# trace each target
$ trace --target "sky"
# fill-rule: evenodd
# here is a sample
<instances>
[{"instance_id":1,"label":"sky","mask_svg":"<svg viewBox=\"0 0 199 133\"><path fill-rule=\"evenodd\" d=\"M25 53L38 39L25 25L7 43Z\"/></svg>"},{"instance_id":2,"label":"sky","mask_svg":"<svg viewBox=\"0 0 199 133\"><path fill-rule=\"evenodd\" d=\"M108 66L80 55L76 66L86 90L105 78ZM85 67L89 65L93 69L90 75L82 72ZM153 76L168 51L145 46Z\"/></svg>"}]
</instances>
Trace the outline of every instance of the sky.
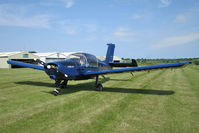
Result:
<instances>
[{"instance_id":1,"label":"sky","mask_svg":"<svg viewBox=\"0 0 199 133\"><path fill-rule=\"evenodd\" d=\"M116 46L115 51L115 55L120 57L127 58L182 58L199 57L199 0L0 0L0 52L19 51L55 52L60 52L83 51L99 56L105 56L107 48L106 43L114 43Z\"/></svg>"}]
</instances>

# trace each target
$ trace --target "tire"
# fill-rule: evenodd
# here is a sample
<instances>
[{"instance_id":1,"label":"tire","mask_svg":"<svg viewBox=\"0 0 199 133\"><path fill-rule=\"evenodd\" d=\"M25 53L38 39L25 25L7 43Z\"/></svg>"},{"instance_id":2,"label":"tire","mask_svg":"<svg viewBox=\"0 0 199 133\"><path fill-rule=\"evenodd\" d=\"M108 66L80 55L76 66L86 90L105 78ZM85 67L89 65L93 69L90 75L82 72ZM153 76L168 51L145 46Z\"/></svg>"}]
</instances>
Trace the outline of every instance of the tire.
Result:
<instances>
[{"instance_id":1,"label":"tire","mask_svg":"<svg viewBox=\"0 0 199 133\"><path fill-rule=\"evenodd\" d=\"M60 94L58 92L54 91L53 92L54 96L58 96Z\"/></svg>"},{"instance_id":2,"label":"tire","mask_svg":"<svg viewBox=\"0 0 199 133\"><path fill-rule=\"evenodd\" d=\"M96 87L97 92L98 91L102 91L103 89L103 88L102 84L98 84Z\"/></svg>"}]
</instances>

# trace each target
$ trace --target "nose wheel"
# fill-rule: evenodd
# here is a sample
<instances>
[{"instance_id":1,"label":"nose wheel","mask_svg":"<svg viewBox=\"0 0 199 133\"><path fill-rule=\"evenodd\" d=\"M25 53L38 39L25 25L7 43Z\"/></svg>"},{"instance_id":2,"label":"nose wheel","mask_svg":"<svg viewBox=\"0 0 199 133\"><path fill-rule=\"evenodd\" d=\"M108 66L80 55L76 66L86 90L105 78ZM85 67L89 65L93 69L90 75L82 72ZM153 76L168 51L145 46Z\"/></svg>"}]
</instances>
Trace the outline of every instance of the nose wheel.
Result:
<instances>
[{"instance_id":1,"label":"nose wheel","mask_svg":"<svg viewBox=\"0 0 199 133\"><path fill-rule=\"evenodd\" d=\"M59 91L55 88L53 92L54 96L58 96L60 94Z\"/></svg>"},{"instance_id":2,"label":"nose wheel","mask_svg":"<svg viewBox=\"0 0 199 133\"><path fill-rule=\"evenodd\" d=\"M54 96L58 96L60 93L57 89L60 85L61 81L62 80L56 80L54 86L55 87L53 92Z\"/></svg>"}]
</instances>

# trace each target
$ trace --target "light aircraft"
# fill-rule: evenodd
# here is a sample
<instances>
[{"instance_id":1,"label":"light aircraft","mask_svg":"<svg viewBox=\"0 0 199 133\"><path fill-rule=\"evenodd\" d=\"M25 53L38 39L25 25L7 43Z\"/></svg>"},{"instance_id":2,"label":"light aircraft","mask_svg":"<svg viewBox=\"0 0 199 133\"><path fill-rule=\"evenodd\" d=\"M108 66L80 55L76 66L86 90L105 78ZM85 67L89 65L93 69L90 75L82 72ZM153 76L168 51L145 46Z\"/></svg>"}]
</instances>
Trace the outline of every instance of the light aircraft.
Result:
<instances>
[{"instance_id":1,"label":"light aircraft","mask_svg":"<svg viewBox=\"0 0 199 133\"><path fill-rule=\"evenodd\" d=\"M176 63L164 64L157 65L145 66L138 67L136 61L134 60L133 59L131 63L121 63L117 62L117 63L113 62L113 58L114 54L115 44L106 44L108 45L108 49L106 55L106 57L104 61L102 61L96 58L96 56L86 53L80 52L74 53L69 55L65 60L48 63L46 63L38 59L36 61L39 65L31 64L17 61L9 60L6 63L25 67L41 70L44 71L48 74L51 79L55 80L54 89L53 93L56 96L60 94L58 90L57 91L57 87L61 86L61 88L65 88L67 86L68 80L83 80L87 79L96 78L95 86L97 91L102 91L103 87L98 81L100 75L115 73L130 72L148 70L155 69L170 68L174 68L183 66L190 63L189 61L185 62ZM111 69L114 67L129 67L127 68Z\"/></svg>"}]
</instances>

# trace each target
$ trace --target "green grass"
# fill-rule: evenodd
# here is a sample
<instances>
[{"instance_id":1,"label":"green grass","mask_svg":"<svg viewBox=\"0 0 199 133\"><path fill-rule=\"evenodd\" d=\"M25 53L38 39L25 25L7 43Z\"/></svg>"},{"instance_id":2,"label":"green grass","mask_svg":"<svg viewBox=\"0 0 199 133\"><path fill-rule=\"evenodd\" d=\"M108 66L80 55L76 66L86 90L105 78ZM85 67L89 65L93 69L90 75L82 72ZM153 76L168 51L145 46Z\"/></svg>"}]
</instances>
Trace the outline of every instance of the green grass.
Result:
<instances>
[{"instance_id":1,"label":"green grass","mask_svg":"<svg viewBox=\"0 0 199 133\"><path fill-rule=\"evenodd\" d=\"M94 132L104 132L108 133L127 132L157 132L172 133L170 132L191 133L198 132L199 128L199 66L190 65L186 67L178 69L156 70L149 72L135 72L133 77L128 73L106 75L106 79L101 78L104 88L103 92L98 92L94 90L94 80L76 81L70 81L67 89L61 90L61 95L56 97L52 94L54 81L49 79L45 73L37 70L27 69L0 69L1 74L0 79L0 132L5 133L25 133L30 132L37 133L41 132L42 133L83 132L87 133Z\"/></svg>"}]
</instances>

